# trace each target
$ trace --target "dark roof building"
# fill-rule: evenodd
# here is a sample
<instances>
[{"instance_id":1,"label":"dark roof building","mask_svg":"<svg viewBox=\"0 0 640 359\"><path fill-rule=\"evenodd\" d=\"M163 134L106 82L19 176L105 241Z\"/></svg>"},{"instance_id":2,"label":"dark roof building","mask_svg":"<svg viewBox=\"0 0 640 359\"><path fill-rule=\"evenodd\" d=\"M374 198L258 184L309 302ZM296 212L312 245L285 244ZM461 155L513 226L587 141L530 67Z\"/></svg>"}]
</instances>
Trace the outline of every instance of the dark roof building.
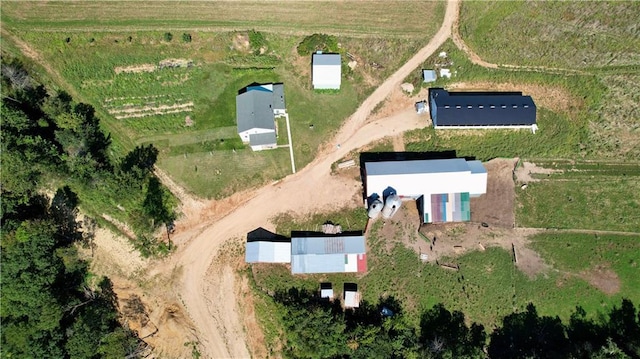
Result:
<instances>
[{"instance_id":1,"label":"dark roof building","mask_svg":"<svg viewBox=\"0 0 640 359\"><path fill-rule=\"evenodd\" d=\"M535 133L536 127L536 106L531 96L525 96L520 92L449 92L441 88L430 88L429 93L430 114L435 128L531 128Z\"/></svg>"}]
</instances>

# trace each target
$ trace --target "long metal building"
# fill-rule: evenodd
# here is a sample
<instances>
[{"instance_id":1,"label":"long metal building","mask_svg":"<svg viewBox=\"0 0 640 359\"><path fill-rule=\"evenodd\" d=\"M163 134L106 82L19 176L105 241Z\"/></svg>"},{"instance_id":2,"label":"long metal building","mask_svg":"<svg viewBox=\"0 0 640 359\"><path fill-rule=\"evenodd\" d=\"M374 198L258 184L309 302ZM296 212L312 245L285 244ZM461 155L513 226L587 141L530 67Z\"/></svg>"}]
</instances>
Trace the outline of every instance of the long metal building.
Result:
<instances>
[{"instance_id":1,"label":"long metal building","mask_svg":"<svg viewBox=\"0 0 640 359\"><path fill-rule=\"evenodd\" d=\"M421 217L422 223L465 221L470 220L470 198L486 193L487 183L487 172L480 161L469 161L463 158L419 160L408 160L365 162L364 177L366 199L381 198L387 193L394 193L403 198L416 200Z\"/></svg>"},{"instance_id":2,"label":"long metal building","mask_svg":"<svg viewBox=\"0 0 640 359\"><path fill-rule=\"evenodd\" d=\"M450 92L440 88L430 88L429 93L429 109L434 128L526 128L537 129L536 122L536 106L531 96L525 96L520 92Z\"/></svg>"},{"instance_id":3,"label":"long metal building","mask_svg":"<svg viewBox=\"0 0 640 359\"><path fill-rule=\"evenodd\" d=\"M291 245L291 270L293 274L327 273L354 272L366 272L367 266L365 239L364 235L346 235L342 234L332 235L319 233L297 232L292 232Z\"/></svg>"}]
</instances>

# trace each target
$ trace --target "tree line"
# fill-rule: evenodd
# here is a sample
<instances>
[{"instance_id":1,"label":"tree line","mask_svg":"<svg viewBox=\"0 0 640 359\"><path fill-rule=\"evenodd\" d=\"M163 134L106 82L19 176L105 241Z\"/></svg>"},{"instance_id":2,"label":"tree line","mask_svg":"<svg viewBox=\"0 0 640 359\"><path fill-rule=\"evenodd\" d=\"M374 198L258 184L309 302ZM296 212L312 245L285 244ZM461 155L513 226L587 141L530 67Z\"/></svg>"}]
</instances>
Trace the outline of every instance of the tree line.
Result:
<instances>
[{"instance_id":1,"label":"tree line","mask_svg":"<svg viewBox=\"0 0 640 359\"><path fill-rule=\"evenodd\" d=\"M87 104L74 102L70 95L63 91L49 92L43 85L38 84L19 61L2 56L2 100L1 104L2 118L2 226L11 225L11 220L19 216L23 206L38 192L52 183L62 183L69 186L82 200L84 210L97 217L105 213L128 224L136 234L137 240L133 242L144 256L166 253L170 249L167 243L155 241L155 234L162 225L169 225L174 221L176 200L154 175L152 171L159 153L152 144L137 146L120 159L112 155L111 137L103 132L94 108Z\"/></svg>"},{"instance_id":2,"label":"tree line","mask_svg":"<svg viewBox=\"0 0 640 359\"><path fill-rule=\"evenodd\" d=\"M123 212L121 216L135 231L138 237L135 243L142 252L150 255L159 253L162 244L150 239L161 224L170 223L174 218L174 200L151 172L159 152L152 146L138 146L122 158L113 158L110 151L111 138L101 130L99 120L90 104L77 103L65 92L50 93L33 79L22 64L3 55L1 63L2 90L1 173L1 188L0 235L2 300L0 305L1 335L0 356L11 358L137 358L147 351L145 344L122 321L118 312L117 298L109 279L91 274L87 263L78 256L78 246L91 246L96 221L88 218L81 222L77 220L79 204L92 214ZM42 193L53 187L60 188L49 196ZM122 203L124 210L116 209Z\"/></svg>"},{"instance_id":3,"label":"tree line","mask_svg":"<svg viewBox=\"0 0 640 359\"><path fill-rule=\"evenodd\" d=\"M362 302L359 308L344 310L338 301L331 302L318 297L317 293L292 288L275 294L274 299L282 311L280 318L284 328L284 356L292 358L431 358L437 359L459 358L640 358L640 314L630 300L623 299L621 303L596 319L591 319L583 308L577 306L568 323L564 323L557 317L540 315L533 304L529 304L525 310L510 314L503 318L500 326L487 331L481 324L469 323L461 311L450 311L440 303L420 313L419 327L414 327L404 313L401 303L393 297L382 298L376 303Z\"/></svg>"}]
</instances>

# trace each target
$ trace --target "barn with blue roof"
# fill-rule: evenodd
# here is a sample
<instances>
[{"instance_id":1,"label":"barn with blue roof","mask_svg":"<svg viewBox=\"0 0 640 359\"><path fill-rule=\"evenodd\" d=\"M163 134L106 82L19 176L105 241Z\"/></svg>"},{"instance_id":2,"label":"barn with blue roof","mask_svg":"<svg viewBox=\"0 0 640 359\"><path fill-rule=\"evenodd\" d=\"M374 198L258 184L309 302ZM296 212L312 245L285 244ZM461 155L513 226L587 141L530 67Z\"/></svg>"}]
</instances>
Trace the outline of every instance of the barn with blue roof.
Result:
<instances>
[{"instance_id":1,"label":"barn with blue roof","mask_svg":"<svg viewBox=\"0 0 640 359\"><path fill-rule=\"evenodd\" d=\"M430 88L429 93L429 110L434 128L438 129L457 128L530 128L534 133L537 129L536 118L536 106L531 96L526 96L519 92L450 92L441 88Z\"/></svg>"}]
</instances>

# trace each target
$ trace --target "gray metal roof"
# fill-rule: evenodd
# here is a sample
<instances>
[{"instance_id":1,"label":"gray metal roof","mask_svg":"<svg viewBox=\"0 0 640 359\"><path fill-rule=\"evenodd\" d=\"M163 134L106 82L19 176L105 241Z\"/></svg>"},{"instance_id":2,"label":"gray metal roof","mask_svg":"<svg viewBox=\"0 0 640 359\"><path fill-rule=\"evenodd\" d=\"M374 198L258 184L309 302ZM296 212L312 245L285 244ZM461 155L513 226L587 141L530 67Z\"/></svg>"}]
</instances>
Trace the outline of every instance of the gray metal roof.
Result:
<instances>
[{"instance_id":1,"label":"gray metal roof","mask_svg":"<svg viewBox=\"0 0 640 359\"><path fill-rule=\"evenodd\" d=\"M277 143L276 136L275 132L269 132L271 133L252 134L251 133L249 137L250 141L250 146L269 145L275 144Z\"/></svg>"},{"instance_id":2,"label":"gray metal roof","mask_svg":"<svg viewBox=\"0 0 640 359\"><path fill-rule=\"evenodd\" d=\"M339 54L323 54L325 53L320 54L314 53L312 56L312 64L315 65L321 66L322 65L332 65L341 66L341 55Z\"/></svg>"},{"instance_id":3,"label":"gray metal roof","mask_svg":"<svg viewBox=\"0 0 640 359\"><path fill-rule=\"evenodd\" d=\"M523 96L521 92L449 92L441 88L433 88L429 90L431 116L435 127L442 126L487 126L532 125L536 123L536 106L531 96Z\"/></svg>"},{"instance_id":4,"label":"gray metal roof","mask_svg":"<svg viewBox=\"0 0 640 359\"><path fill-rule=\"evenodd\" d=\"M273 110L273 93L269 91L250 90L236 96L236 112L238 133L254 128L275 129L275 120Z\"/></svg>"},{"instance_id":5,"label":"gray metal roof","mask_svg":"<svg viewBox=\"0 0 640 359\"><path fill-rule=\"evenodd\" d=\"M273 109L280 110L284 110L286 109L285 105L284 92L284 88L283 84L273 84Z\"/></svg>"},{"instance_id":6,"label":"gray metal roof","mask_svg":"<svg viewBox=\"0 0 640 359\"><path fill-rule=\"evenodd\" d=\"M293 237L291 241L291 269L293 274L302 273L338 273L345 272L348 263L353 266L354 272L358 270L357 261L359 259L353 256L361 255L364 258L365 248L365 240L364 236L332 236L312 237ZM362 260L366 261L366 257Z\"/></svg>"},{"instance_id":7,"label":"gray metal roof","mask_svg":"<svg viewBox=\"0 0 640 359\"><path fill-rule=\"evenodd\" d=\"M367 162L365 164L366 176L381 175L407 174L428 173L440 173L455 172L470 171L471 169L467 161L463 158L455 158L451 159L419 160Z\"/></svg>"},{"instance_id":8,"label":"gray metal roof","mask_svg":"<svg viewBox=\"0 0 640 359\"><path fill-rule=\"evenodd\" d=\"M291 239L292 245L292 255L317 254L332 254L336 253L347 254L354 254L365 253L365 236L328 236L326 237L294 237Z\"/></svg>"},{"instance_id":9,"label":"gray metal roof","mask_svg":"<svg viewBox=\"0 0 640 359\"><path fill-rule=\"evenodd\" d=\"M423 82L433 82L437 79L435 70L430 70L426 69L424 70L423 71Z\"/></svg>"}]
</instances>

